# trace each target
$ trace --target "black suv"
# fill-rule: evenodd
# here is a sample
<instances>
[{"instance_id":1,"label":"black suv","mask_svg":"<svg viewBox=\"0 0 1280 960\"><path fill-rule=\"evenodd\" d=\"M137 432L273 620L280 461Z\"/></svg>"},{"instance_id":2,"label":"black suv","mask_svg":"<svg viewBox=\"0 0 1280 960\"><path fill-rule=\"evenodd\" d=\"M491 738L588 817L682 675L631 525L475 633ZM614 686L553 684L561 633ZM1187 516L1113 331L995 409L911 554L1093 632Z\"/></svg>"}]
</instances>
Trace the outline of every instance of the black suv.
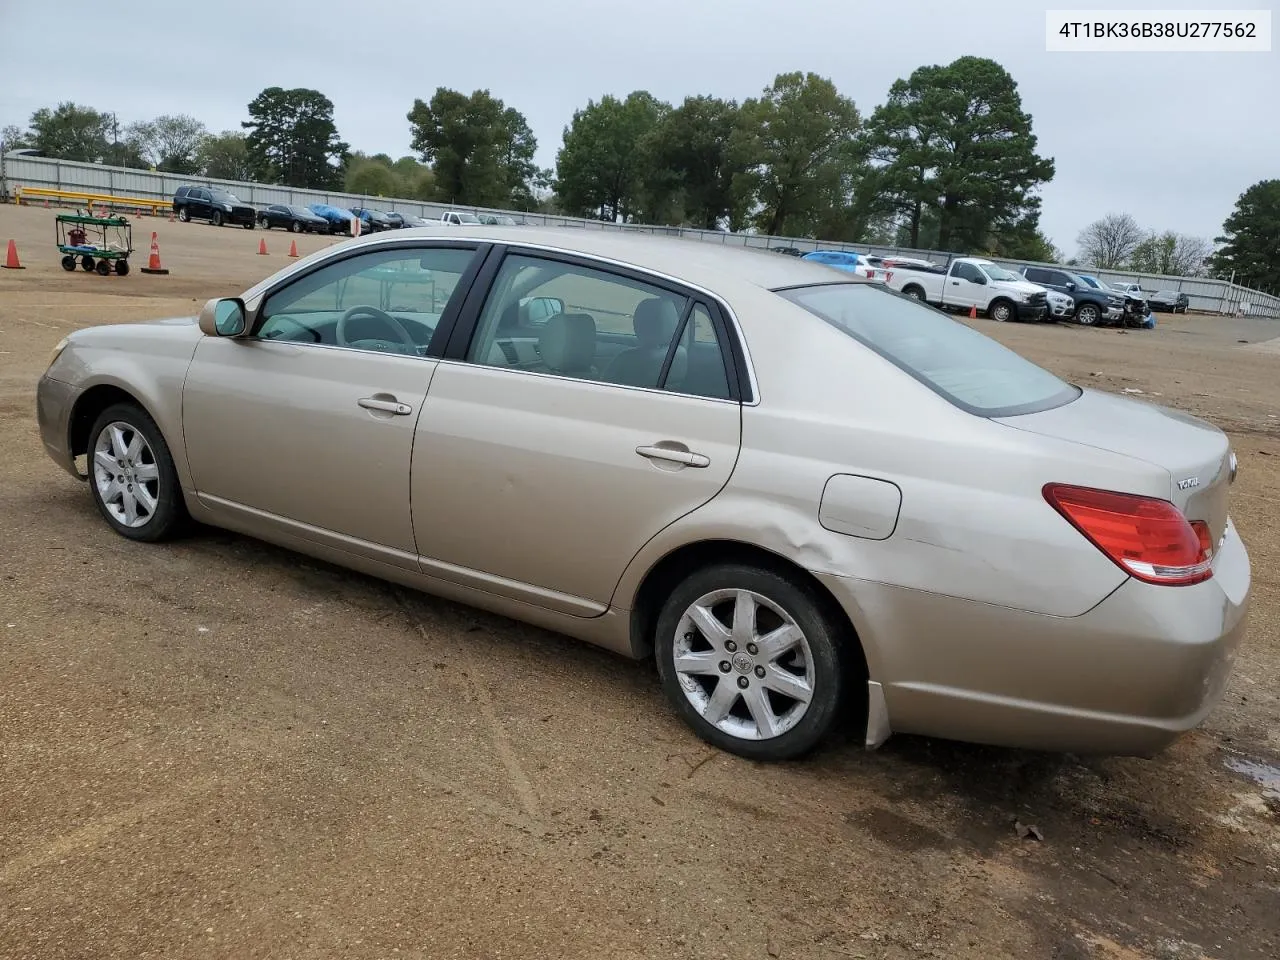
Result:
<instances>
[{"instance_id":1,"label":"black suv","mask_svg":"<svg viewBox=\"0 0 1280 960\"><path fill-rule=\"evenodd\" d=\"M179 219L185 222L194 219L208 220L218 227L227 222L243 225L247 229L253 229L256 221L256 209L224 189L217 187L185 186L178 187L173 199L173 208Z\"/></svg>"},{"instance_id":2,"label":"black suv","mask_svg":"<svg viewBox=\"0 0 1280 960\"><path fill-rule=\"evenodd\" d=\"M1055 268L1026 266L1020 269L1021 275L1029 282L1067 294L1075 300L1074 320L1083 325L1096 325L1103 321L1116 322L1123 316L1124 300L1121 296L1096 289L1081 277L1068 271Z\"/></svg>"}]
</instances>

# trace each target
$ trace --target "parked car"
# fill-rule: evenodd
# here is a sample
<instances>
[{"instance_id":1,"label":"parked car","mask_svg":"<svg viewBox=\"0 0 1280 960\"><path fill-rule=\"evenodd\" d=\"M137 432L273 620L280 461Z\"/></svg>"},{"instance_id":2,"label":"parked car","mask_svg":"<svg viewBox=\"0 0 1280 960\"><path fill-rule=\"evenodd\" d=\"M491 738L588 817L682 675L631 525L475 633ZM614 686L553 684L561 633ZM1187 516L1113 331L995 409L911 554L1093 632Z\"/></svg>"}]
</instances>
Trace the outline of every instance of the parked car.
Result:
<instances>
[{"instance_id":1,"label":"parked car","mask_svg":"<svg viewBox=\"0 0 1280 960\"><path fill-rule=\"evenodd\" d=\"M804 255L801 259L811 262L823 264L830 267L870 279L884 280L885 270L872 266L868 258L858 253L850 251L814 251Z\"/></svg>"},{"instance_id":2,"label":"parked car","mask_svg":"<svg viewBox=\"0 0 1280 960\"><path fill-rule=\"evenodd\" d=\"M245 203L233 194L223 188L184 185L177 188L172 203L173 210L179 219L185 222L195 219L208 221L218 226L228 223L238 224L252 230L256 222L256 210L252 205Z\"/></svg>"},{"instance_id":3,"label":"parked car","mask_svg":"<svg viewBox=\"0 0 1280 960\"><path fill-rule=\"evenodd\" d=\"M264 229L275 227L286 229L292 232L329 232L329 224L327 220L303 206L277 204L268 206L258 212L258 223Z\"/></svg>"},{"instance_id":4,"label":"parked car","mask_svg":"<svg viewBox=\"0 0 1280 960\"><path fill-rule=\"evenodd\" d=\"M421 227L430 225L432 222L420 216L393 211L388 211L384 215L391 224L393 228L400 228Z\"/></svg>"},{"instance_id":5,"label":"parked car","mask_svg":"<svg viewBox=\"0 0 1280 960\"><path fill-rule=\"evenodd\" d=\"M664 238L533 228L518 239L499 227L456 232L443 226L405 238L370 234L294 262L235 297L209 300L194 318L80 328L61 340L37 386L38 429L53 461L82 480L107 527L134 542L174 537L193 518L654 662L670 705L708 743L759 761L801 756L852 715L869 748L895 731L1056 751L1152 754L1203 721L1222 695L1247 624L1251 562L1229 515L1236 461L1224 432L1188 414L1066 382L961 322L884 286L791 257ZM527 671L572 669L572 656L557 650L559 662ZM985 285L1023 284L993 271Z\"/></svg>"},{"instance_id":6,"label":"parked car","mask_svg":"<svg viewBox=\"0 0 1280 960\"><path fill-rule=\"evenodd\" d=\"M1186 313L1189 306L1189 299L1188 295L1179 291L1163 290L1150 295L1147 301L1152 310L1177 313Z\"/></svg>"},{"instance_id":7,"label":"parked car","mask_svg":"<svg viewBox=\"0 0 1280 960\"><path fill-rule=\"evenodd\" d=\"M451 211L445 211L442 215L439 222L454 225L481 225L481 222L475 214L463 211Z\"/></svg>"},{"instance_id":8,"label":"parked car","mask_svg":"<svg viewBox=\"0 0 1280 960\"><path fill-rule=\"evenodd\" d=\"M1044 319L1048 311L1046 290L989 260L969 257L960 257L952 260L943 272L897 265L886 281L889 287L906 295L945 309L967 309L971 307L997 321Z\"/></svg>"},{"instance_id":9,"label":"parked car","mask_svg":"<svg viewBox=\"0 0 1280 960\"><path fill-rule=\"evenodd\" d=\"M1047 317L1056 320L1060 319L1064 320L1069 319L1074 315L1076 307L1074 299L1068 294L1052 289L1046 289L1047 301Z\"/></svg>"},{"instance_id":10,"label":"parked car","mask_svg":"<svg viewBox=\"0 0 1280 960\"><path fill-rule=\"evenodd\" d=\"M361 231L366 233L371 232L379 232L396 228L391 219L381 212L366 208L353 208L349 211L361 220Z\"/></svg>"},{"instance_id":11,"label":"parked car","mask_svg":"<svg viewBox=\"0 0 1280 960\"><path fill-rule=\"evenodd\" d=\"M514 226L519 225L518 221L513 217L503 214L486 213L478 215L478 219L483 225L500 226Z\"/></svg>"},{"instance_id":12,"label":"parked car","mask_svg":"<svg viewBox=\"0 0 1280 960\"><path fill-rule=\"evenodd\" d=\"M1117 323L1123 317L1124 297L1091 284L1083 277L1060 268L1026 266L1019 271L1025 279L1051 290L1069 295L1075 303L1074 320L1083 325L1090 326L1102 323Z\"/></svg>"},{"instance_id":13,"label":"parked car","mask_svg":"<svg viewBox=\"0 0 1280 960\"><path fill-rule=\"evenodd\" d=\"M327 222L330 234L345 234L354 237L357 233L357 226L359 219L349 211L335 206L319 203L308 205L308 209Z\"/></svg>"},{"instance_id":14,"label":"parked car","mask_svg":"<svg viewBox=\"0 0 1280 960\"><path fill-rule=\"evenodd\" d=\"M769 248L776 253L801 258L803 252L795 246L779 245Z\"/></svg>"}]
</instances>

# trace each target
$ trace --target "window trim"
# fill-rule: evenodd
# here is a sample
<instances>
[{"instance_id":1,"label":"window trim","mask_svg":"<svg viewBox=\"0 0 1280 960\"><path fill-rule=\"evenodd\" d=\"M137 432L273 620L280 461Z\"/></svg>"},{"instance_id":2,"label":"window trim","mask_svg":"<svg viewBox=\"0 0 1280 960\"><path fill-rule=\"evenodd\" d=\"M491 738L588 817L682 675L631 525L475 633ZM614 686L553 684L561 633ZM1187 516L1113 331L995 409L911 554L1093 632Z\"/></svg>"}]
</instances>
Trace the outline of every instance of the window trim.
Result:
<instances>
[{"instance_id":1,"label":"window trim","mask_svg":"<svg viewBox=\"0 0 1280 960\"><path fill-rule=\"evenodd\" d=\"M415 240L398 240L360 245L323 259L295 272L291 272L252 296L257 301L253 309L252 320L243 338L247 340L261 341L257 334L267 319L264 315L265 305L270 298L319 271L358 257L398 250L459 249L473 251L472 260L459 279L455 292L462 294L452 298L444 310L423 356L424 359L438 359L442 354L462 306L472 291L480 267L485 262L492 244L481 241L419 239ZM300 346L332 346L321 344L309 344L304 341L295 341Z\"/></svg>"},{"instance_id":2,"label":"window trim","mask_svg":"<svg viewBox=\"0 0 1280 960\"><path fill-rule=\"evenodd\" d=\"M701 302L709 310L720 346L730 398L707 397L661 388L636 387L536 371L522 371L501 367L488 368L596 384L603 386L646 391L669 396L682 396L724 403L757 404L753 372L749 368L736 323L730 324L721 300L710 292L668 276L609 259L535 244L501 243L492 245L452 328L441 358L473 367L487 367L467 359L467 354L479 329L479 318L492 293L497 276L508 256L519 256L550 261L639 282L688 299L685 316L691 311L694 302Z\"/></svg>"}]
</instances>

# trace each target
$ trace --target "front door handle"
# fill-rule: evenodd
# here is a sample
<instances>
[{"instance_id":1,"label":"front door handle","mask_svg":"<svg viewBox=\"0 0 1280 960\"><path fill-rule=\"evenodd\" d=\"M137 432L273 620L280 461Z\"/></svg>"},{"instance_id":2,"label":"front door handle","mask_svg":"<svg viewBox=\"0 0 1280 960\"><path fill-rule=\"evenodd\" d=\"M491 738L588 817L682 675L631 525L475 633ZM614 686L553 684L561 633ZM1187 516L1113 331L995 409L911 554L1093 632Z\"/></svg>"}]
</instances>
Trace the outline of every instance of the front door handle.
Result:
<instances>
[{"instance_id":1,"label":"front door handle","mask_svg":"<svg viewBox=\"0 0 1280 960\"><path fill-rule=\"evenodd\" d=\"M709 466L710 460L707 456L682 449L650 445L636 447L636 453L648 459L663 460L680 464L691 467L702 468Z\"/></svg>"},{"instance_id":2,"label":"front door handle","mask_svg":"<svg viewBox=\"0 0 1280 960\"><path fill-rule=\"evenodd\" d=\"M374 397L359 398L358 403L362 408L390 413L396 415L408 415L412 413L412 406L394 399L381 399Z\"/></svg>"}]
</instances>

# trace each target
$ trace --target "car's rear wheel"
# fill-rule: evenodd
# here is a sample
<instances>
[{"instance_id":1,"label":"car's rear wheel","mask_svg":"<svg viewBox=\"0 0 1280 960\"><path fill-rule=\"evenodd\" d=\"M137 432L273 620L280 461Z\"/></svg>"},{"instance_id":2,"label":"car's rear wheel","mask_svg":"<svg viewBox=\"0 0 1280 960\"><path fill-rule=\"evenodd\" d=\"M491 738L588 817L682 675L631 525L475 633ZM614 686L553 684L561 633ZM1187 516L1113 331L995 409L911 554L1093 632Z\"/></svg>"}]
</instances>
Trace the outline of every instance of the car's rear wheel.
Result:
<instances>
[{"instance_id":1,"label":"car's rear wheel","mask_svg":"<svg viewBox=\"0 0 1280 960\"><path fill-rule=\"evenodd\" d=\"M1100 314L1097 305L1090 303L1085 303L1080 306L1076 313L1076 319L1079 324L1084 325L1096 325L1099 319Z\"/></svg>"},{"instance_id":2,"label":"car's rear wheel","mask_svg":"<svg viewBox=\"0 0 1280 960\"><path fill-rule=\"evenodd\" d=\"M190 214L189 209L185 206L179 208L178 215L179 220L183 222L190 222Z\"/></svg>"},{"instance_id":3,"label":"car's rear wheel","mask_svg":"<svg viewBox=\"0 0 1280 960\"><path fill-rule=\"evenodd\" d=\"M769 570L740 564L722 564L693 573L671 593L658 618L654 652L665 695L702 739L731 753L757 760L788 760L805 755L825 738L839 715L845 688L840 631L811 587Z\"/></svg>"},{"instance_id":4,"label":"car's rear wheel","mask_svg":"<svg viewBox=\"0 0 1280 960\"><path fill-rule=\"evenodd\" d=\"M179 532L188 517L172 455L157 426L148 414L134 403L117 403L100 413L90 430L88 449L89 482L93 498L104 518L117 533L134 540L153 542L169 538Z\"/></svg>"}]
</instances>

